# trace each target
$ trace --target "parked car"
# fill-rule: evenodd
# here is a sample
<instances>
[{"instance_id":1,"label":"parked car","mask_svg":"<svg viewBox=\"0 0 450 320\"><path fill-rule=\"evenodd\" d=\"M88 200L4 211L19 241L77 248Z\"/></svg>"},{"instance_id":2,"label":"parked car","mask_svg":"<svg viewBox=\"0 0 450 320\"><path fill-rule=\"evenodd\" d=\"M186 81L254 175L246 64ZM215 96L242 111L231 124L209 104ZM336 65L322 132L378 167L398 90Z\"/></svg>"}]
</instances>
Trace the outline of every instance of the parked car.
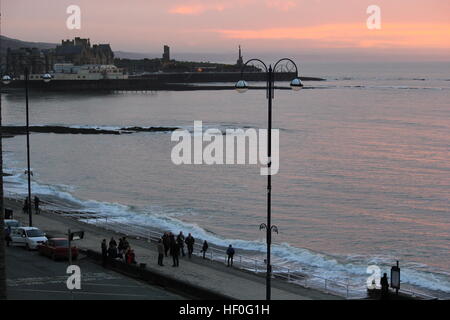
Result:
<instances>
[{"instance_id":1,"label":"parked car","mask_svg":"<svg viewBox=\"0 0 450 320\"><path fill-rule=\"evenodd\" d=\"M5 219L4 222L5 240L7 242L8 246L11 241L11 234L13 230L19 227L20 227L20 222L16 220L10 219ZM9 234L7 233L8 229L9 227L11 231Z\"/></svg>"},{"instance_id":2,"label":"parked car","mask_svg":"<svg viewBox=\"0 0 450 320\"><path fill-rule=\"evenodd\" d=\"M12 230L11 235L12 245L23 245L26 249L31 250L37 249L37 245L45 243L48 240L45 235L46 234L39 229L34 227L19 227Z\"/></svg>"},{"instance_id":3,"label":"parked car","mask_svg":"<svg viewBox=\"0 0 450 320\"><path fill-rule=\"evenodd\" d=\"M5 231L8 227L8 226L12 228L11 229L17 228L21 226L19 221L17 220L9 219L5 219L4 222Z\"/></svg>"},{"instance_id":4,"label":"parked car","mask_svg":"<svg viewBox=\"0 0 450 320\"><path fill-rule=\"evenodd\" d=\"M38 245L38 250L39 254L44 255L53 259L53 260L62 259L68 259L69 255L68 244L68 240L65 238L51 238L44 243ZM79 252L77 247L71 245L72 257L75 261L78 257Z\"/></svg>"}]
</instances>

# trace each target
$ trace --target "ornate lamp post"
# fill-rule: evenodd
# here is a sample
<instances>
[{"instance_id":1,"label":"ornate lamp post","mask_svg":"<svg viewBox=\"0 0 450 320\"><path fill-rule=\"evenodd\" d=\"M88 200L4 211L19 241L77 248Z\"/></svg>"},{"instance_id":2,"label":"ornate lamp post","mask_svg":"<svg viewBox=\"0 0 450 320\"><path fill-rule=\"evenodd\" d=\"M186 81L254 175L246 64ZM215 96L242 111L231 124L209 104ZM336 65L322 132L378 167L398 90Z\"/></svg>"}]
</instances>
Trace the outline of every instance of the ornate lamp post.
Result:
<instances>
[{"instance_id":1,"label":"ornate lamp post","mask_svg":"<svg viewBox=\"0 0 450 320\"><path fill-rule=\"evenodd\" d=\"M283 63L288 64L292 64L295 68L295 78L291 81L290 85L293 90L297 91L304 87L298 75L298 68L294 61L288 58L284 58L277 61L272 69L272 65L267 66L261 59L250 59L244 64L241 70L241 79L236 83L235 87L238 92L242 93L248 91L248 84L243 78L245 67L251 62L257 62L263 65L266 73L266 95L268 102L268 142L267 155L268 159L267 192L267 222L260 225L260 230L265 229L266 231L267 257L266 261L267 265L266 272L266 299L271 300L271 278L272 274L271 257L271 233L274 232L278 233L278 228L271 223L271 191L272 187L271 178L271 145L272 115L272 101L274 97L274 85L275 79L274 74L279 66Z\"/></svg>"},{"instance_id":2,"label":"ornate lamp post","mask_svg":"<svg viewBox=\"0 0 450 320\"><path fill-rule=\"evenodd\" d=\"M30 150L29 127L29 93L28 95L29 89L29 73L28 68L25 68L25 88L26 110L26 130L27 152L27 165L28 187L28 202L27 210L29 218L29 226L32 226L31 195L31 180L30 157ZM3 84L8 85L13 79L9 75L5 75L2 79ZM41 76L42 80L47 83L51 81L52 76L48 73Z\"/></svg>"}]
</instances>

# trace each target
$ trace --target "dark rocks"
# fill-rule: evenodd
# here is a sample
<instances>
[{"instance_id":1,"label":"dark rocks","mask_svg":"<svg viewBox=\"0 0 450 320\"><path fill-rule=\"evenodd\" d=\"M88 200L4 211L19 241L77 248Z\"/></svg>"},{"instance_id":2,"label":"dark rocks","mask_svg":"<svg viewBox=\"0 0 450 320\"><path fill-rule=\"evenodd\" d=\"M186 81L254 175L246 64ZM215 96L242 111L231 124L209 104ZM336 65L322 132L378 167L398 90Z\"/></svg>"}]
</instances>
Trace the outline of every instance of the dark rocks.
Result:
<instances>
[{"instance_id":1,"label":"dark rocks","mask_svg":"<svg viewBox=\"0 0 450 320\"><path fill-rule=\"evenodd\" d=\"M61 126L29 126L29 132L40 133L70 134L104 134L119 135L123 133L127 133L128 134L136 132L169 132L177 130L179 128L173 127L150 127L146 128L142 127L127 127L116 130L111 130L92 128L77 128ZM26 134L26 126L2 126L2 134L4 137L8 135L21 135Z\"/></svg>"}]
</instances>

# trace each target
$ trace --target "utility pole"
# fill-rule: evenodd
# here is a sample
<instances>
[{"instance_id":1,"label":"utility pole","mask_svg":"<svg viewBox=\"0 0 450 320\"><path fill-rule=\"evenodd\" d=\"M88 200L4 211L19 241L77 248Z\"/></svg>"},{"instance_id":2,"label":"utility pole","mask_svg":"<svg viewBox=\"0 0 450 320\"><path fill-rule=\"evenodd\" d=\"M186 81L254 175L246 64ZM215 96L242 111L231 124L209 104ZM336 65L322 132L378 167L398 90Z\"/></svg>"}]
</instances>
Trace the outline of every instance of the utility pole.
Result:
<instances>
[{"instance_id":1,"label":"utility pole","mask_svg":"<svg viewBox=\"0 0 450 320\"><path fill-rule=\"evenodd\" d=\"M2 122L1 91L0 94L0 300L6 300L7 296L6 279L6 258L5 245L4 222L4 201L3 178L3 151L2 147L3 131ZM0 35L1 33L1 12L0 14Z\"/></svg>"}]
</instances>

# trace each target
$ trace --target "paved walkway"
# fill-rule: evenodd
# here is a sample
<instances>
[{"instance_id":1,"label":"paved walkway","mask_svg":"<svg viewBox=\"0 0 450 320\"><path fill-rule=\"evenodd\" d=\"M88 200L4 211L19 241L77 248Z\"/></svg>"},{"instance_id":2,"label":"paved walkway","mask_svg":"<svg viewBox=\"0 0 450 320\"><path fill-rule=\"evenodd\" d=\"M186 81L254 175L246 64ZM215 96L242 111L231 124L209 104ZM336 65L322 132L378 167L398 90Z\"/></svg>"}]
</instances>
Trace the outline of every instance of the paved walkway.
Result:
<instances>
[{"instance_id":1,"label":"paved walkway","mask_svg":"<svg viewBox=\"0 0 450 320\"><path fill-rule=\"evenodd\" d=\"M194 256L190 261L187 257L180 258L180 266L176 268L172 267L171 257L165 258L163 267L157 266L157 244L138 239L128 238L129 243L135 252L137 263L147 263L147 268L185 282L189 283L241 300L265 300L265 281L263 277L236 269L226 267L224 263L202 259ZM100 253L100 244L103 238L109 240L113 235L117 242L122 235L81 222L76 219L52 213L44 212L38 215L33 214L33 226L38 227L49 235L54 236L64 236L69 228L73 231L80 230L85 230L85 239L75 242L79 248L95 250ZM310 300L341 299L341 298L312 289L305 288L275 279L272 282L272 300ZM24 225L28 225L28 216L23 214L19 203L7 199L5 207L14 209L14 218L20 220Z\"/></svg>"},{"instance_id":2,"label":"paved walkway","mask_svg":"<svg viewBox=\"0 0 450 320\"><path fill-rule=\"evenodd\" d=\"M160 287L148 284L125 276L113 271L105 269L88 259L80 258L76 263L82 271L82 278L81 289L72 291L67 289L67 280L69 276L66 271L68 265L66 261L54 261L35 252L29 252L18 247L8 247L6 251L7 259L7 281L8 299L13 300L109 300L178 300L184 298L177 294L167 291Z\"/></svg>"}]
</instances>

